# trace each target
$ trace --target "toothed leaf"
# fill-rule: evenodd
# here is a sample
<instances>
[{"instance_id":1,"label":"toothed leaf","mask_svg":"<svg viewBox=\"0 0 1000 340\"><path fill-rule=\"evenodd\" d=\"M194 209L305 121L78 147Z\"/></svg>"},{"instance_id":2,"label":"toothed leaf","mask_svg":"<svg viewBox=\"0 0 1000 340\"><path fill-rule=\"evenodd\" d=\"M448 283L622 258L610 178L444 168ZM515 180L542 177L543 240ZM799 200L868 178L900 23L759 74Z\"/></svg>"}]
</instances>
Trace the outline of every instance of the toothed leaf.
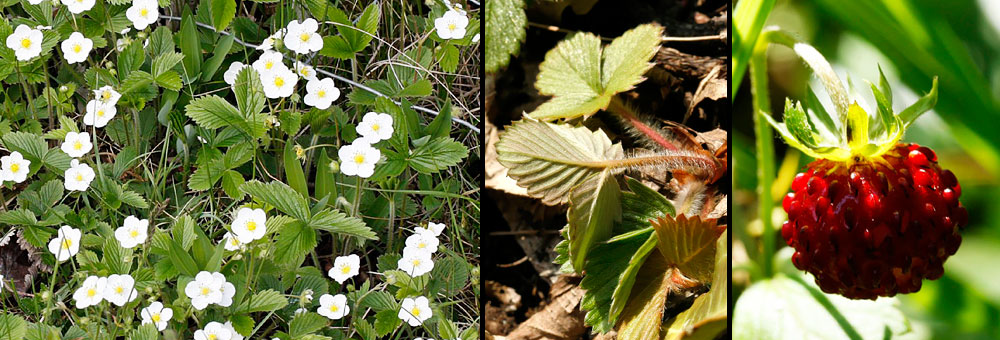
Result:
<instances>
[{"instance_id":1,"label":"toothed leaf","mask_svg":"<svg viewBox=\"0 0 1000 340\"><path fill-rule=\"evenodd\" d=\"M594 244L605 240L610 237L614 222L621 221L621 192L617 182L610 170L605 170L591 176L582 183L572 189L570 197L570 205L567 215L569 226L569 253L571 262L576 272L582 272L586 258Z\"/></svg>"},{"instance_id":2,"label":"toothed leaf","mask_svg":"<svg viewBox=\"0 0 1000 340\"><path fill-rule=\"evenodd\" d=\"M905 130L917 117L934 107L937 101L938 91L938 80L936 76L933 80L932 87L929 93L920 98L919 100L902 111L898 115L902 122Z\"/></svg>"}]
</instances>

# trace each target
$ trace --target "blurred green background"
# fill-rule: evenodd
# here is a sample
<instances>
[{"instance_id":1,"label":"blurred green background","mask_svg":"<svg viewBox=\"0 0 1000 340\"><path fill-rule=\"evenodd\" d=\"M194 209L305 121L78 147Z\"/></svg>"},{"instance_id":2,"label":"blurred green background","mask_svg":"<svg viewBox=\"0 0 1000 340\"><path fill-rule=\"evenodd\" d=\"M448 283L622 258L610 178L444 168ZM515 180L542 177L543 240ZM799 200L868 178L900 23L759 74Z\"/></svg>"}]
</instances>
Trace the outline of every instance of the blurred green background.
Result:
<instances>
[{"instance_id":1,"label":"blurred green background","mask_svg":"<svg viewBox=\"0 0 1000 340\"><path fill-rule=\"evenodd\" d=\"M776 25L816 47L830 62L843 79L850 78L859 96L875 106L864 79L877 83L880 64L893 88L894 109L898 112L930 90L932 76L940 77L939 101L935 109L918 119L902 140L928 146L938 152L940 165L956 174L963 189L961 201L969 211L969 224L963 232L963 243L957 254L947 261L945 275L937 281L925 281L921 292L899 296L901 309L923 338L946 339L1000 339L1000 199L995 198L1000 192L1000 60L1000 0L777 0L766 21L766 25ZM757 265L761 259L761 225L757 210L757 168L749 75L745 73L735 96L732 151L734 175L733 209L734 227L733 260L733 280L735 297L761 276ZM819 92L822 88L797 56L788 48L771 46L768 65L772 110L779 121L785 98L802 99L808 82ZM793 176L812 160L775 138L777 176L772 191L775 201L774 226L779 228L785 219L779 200L786 194ZM787 248L776 232L778 248Z\"/></svg>"}]
</instances>

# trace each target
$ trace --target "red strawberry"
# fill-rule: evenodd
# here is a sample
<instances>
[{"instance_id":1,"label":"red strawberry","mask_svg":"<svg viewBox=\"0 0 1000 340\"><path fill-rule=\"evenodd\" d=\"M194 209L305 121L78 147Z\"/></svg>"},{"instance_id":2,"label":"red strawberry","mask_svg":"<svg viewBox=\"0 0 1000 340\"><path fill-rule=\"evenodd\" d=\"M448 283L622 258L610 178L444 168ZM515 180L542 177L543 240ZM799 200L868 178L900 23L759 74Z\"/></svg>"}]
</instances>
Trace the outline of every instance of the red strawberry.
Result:
<instances>
[{"instance_id":1,"label":"red strawberry","mask_svg":"<svg viewBox=\"0 0 1000 340\"><path fill-rule=\"evenodd\" d=\"M847 162L820 159L809 164L807 171L796 175L791 191L782 201L789 220L782 225L782 236L795 251L792 259L795 267L813 273L819 286L825 293L836 293L853 299L871 299L919 290L923 279L936 279L943 275L943 262L956 252L961 242L959 232L967 220L967 212L958 200L961 188L952 172L939 168L934 151L917 145L901 143L879 157Z\"/></svg>"},{"instance_id":2,"label":"red strawberry","mask_svg":"<svg viewBox=\"0 0 1000 340\"><path fill-rule=\"evenodd\" d=\"M793 180L791 191L781 204L788 215L780 234L795 251L791 259L795 266L814 275L816 283L825 293L836 293L852 299L868 299L918 291L924 279L937 279L943 275L943 262L956 252L961 242L960 232L967 222L968 214L959 201L961 188L953 172L941 169L934 151L920 145L900 143L906 128L919 116L935 105L937 97L937 79L928 94L901 112L893 112L891 90L883 75L878 86L870 84L876 106L872 115L851 99L843 84L820 54L806 45L796 45L796 51L814 69L826 88L834 107L828 111L814 98L802 104L786 100L783 123L776 122L768 115L762 115L780 134L789 145L816 159Z\"/></svg>"}]
</instances>

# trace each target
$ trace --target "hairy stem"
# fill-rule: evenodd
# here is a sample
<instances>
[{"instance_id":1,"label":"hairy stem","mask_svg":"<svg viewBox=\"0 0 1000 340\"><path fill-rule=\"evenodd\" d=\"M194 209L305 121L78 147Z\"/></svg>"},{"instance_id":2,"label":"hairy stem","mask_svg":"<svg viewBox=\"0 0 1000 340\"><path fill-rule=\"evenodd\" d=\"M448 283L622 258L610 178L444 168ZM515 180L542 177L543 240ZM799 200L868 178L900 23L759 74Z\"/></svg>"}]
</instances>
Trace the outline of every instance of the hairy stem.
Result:
<instances>
[{"instance_id":1,"label":"hairy stem","mask_svg":"<svg viewBox=\"0 0 1000 340\"><path fill-rule=\"evenodd\" d=\"M639 132L660 146L667 150L678 150L678 148L661 135L656 129L644 123L627 107L623 104L620 98L613 97L608 107L608 111L612 112L620 116Z\"/></svg>"}]
</instances>

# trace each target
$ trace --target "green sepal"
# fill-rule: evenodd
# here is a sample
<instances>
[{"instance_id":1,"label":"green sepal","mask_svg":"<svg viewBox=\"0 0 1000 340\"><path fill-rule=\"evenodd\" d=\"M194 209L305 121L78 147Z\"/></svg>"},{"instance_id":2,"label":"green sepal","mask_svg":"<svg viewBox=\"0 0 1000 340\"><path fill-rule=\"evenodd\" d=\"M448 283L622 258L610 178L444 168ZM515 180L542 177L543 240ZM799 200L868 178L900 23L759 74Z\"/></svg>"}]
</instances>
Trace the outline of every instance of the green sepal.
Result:
<instances>
[{"instance_id":1,"label":"green sepal","mask_svg":"<svg viewBox=\"0 0 1000 340\"><path fill-rule=\"evenodd\" d=\"M935 76L933 80L932 87L929 93L920 98L919 100L902 111L898 116L902 122L904 130L917 118L922 114L935 106L937 101L938 91L938 78Z\"/></svg>"},{"instance_id":2,"label":"green sepal","mask_svg":"<svg viewBox=\"0 0 1000 340\"><path fill-rule=\"evenodd\" d=\"M784 123L786 127L797 140L806 146L812 149L818 145L815 129L810 123L805 112L802 107L801 102L794 102L790 99L786 97L784 116Z\"/></svg>"},{"instance_id":3,"label":"green sepal","mask_svg":"<svg viewBox=\"0 0 1000 340\"><path fill-rule=\"evenodd\" d=\"M879 88L883 95L884 95L890 109L889 111L892 112L891 108L892 106L892 100L893 100L891 87L886 78L882 70L880 65L877 65L879 72Z\"/></svg>"},{"instance_id":4,"label":"green sepal","mask_svg":"<svg viewBox=\"0 0 1000 340\"><path fill-rule=\"evenodd\" d=\"M878 119L871 122L875 124L870 124L869 139L878 139L884 137L890 137L899 132L899 127L897 123L888 97L875 84L868 82L872 90L873 95L876 101L876 108Z\"/></svg>"},{"instance_id":5,"label":"green sepal","mask_svg":"<svg viewBox=\"0 0 1000 340\"><path fill-rule=\"evenodd\" d=\"M823 124L817 127L817 133L821 139L835 141L833 145L842 145L844 134L841 127L826 110L818 98L811 86L807 85L806 90L806 96L802 102L811 122L819 122Z\"/></svg>"}]
</instances>

